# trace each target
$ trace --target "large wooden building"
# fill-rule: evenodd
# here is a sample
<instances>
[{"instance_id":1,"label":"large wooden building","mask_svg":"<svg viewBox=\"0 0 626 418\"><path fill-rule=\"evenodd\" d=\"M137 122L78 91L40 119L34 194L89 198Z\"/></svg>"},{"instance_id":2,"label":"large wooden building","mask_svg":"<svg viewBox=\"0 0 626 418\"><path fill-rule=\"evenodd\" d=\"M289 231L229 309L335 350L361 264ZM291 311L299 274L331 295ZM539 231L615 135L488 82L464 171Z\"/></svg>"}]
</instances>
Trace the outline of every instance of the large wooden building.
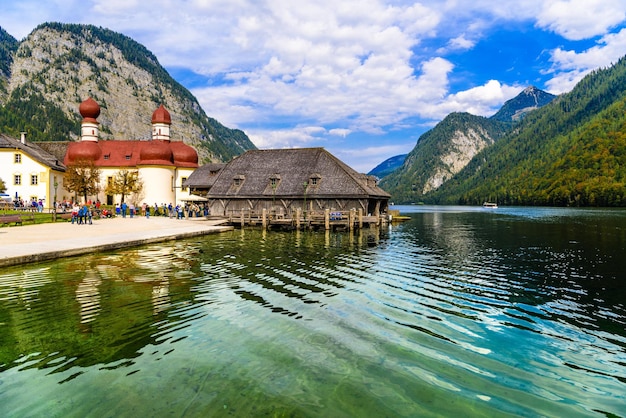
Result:
<instances>
[{"instance_id":1,"label":"large wooden building","mask_svg":"<svg viewBox=\"0 0 626 418\"><path fill-rule=\"evenodd\" d=\"M365 215L379 216L387 212L390 195L379 187L375 177L358 173L347 165L322 148L252 150L240 155L224 166L210 165L201 167L193 173L185 183L192 193L206 198L211 215L231 217L245 211L260 213L264 210L271 215L290 218L299 210L305 213L322 213L327 210L344 212L355 210Z\"/></svg>"}]
</instances>

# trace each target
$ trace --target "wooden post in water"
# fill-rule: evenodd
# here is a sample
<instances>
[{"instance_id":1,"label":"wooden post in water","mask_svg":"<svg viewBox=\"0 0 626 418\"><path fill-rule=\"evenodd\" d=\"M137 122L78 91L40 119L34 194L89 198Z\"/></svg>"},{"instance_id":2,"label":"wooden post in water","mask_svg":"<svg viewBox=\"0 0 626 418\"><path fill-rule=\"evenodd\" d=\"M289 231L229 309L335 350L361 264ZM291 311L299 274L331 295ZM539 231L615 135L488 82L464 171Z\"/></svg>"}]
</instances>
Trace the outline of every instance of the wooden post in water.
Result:
<instances>
[{"instance_id":1,"label":"wooden post in water","mask_svg":"<svg viewBox=\"0 0 626 418\"><path fill-rule=\"evenodd\" d=\"M297 208L295 214L296 212L296 227L299 231L300 228L300 225L301 209L299 208Z\"/></svg>"},{"instance_id":2,"label":"wooden post in water","mask_svg":"<svg viewBox=\"0 0 626 418\"><path fill-rule=\"evenodd\" d=\"M352 208L349 212L348 219L349 217L349 229L351 232L354 228L355 216L355 210L353 209Z\"/></svg>"},{"instance_id":3,"label":"wooden post in water","mask_svg":"<svg viewBox=\"0 0 626 418\"><path fill-rule=\"evenodd\" d=\"M264 208L262 210L262 226L264 230L267 228L267 210L268 209Z\"/></svg>"},{"instance_id":4,"label":"wooden post in water","mask_svg":"<svg viewBox=\"0 0 626 418\"><path fill-rule=\"evenodd\" d=\"M362 229L363 227L363 210L364 209L360 208L358 210L358 221L359 229Z\"/></svg>"},{"instance_id":5,"label":"wooden post in water","mask_svg":"<svg viewBox=\"0 0 626 418\"><path fill-rule=\"evenodd\" d=\"M330 211L327 207L327 209L325 209L325 230L329 230L330 228Z\"/></svg>"},{"instance_id":6,"label":"wooden post in water","mask_svg":"<svg viewBox=\"0 0 626 418\"><path fill-rule=\"evenodd\" d=\"M245 225L244 210L245 209L241 208L240 215L240 219L241 227L243 228Z\"/></svg>"}]
</instances>

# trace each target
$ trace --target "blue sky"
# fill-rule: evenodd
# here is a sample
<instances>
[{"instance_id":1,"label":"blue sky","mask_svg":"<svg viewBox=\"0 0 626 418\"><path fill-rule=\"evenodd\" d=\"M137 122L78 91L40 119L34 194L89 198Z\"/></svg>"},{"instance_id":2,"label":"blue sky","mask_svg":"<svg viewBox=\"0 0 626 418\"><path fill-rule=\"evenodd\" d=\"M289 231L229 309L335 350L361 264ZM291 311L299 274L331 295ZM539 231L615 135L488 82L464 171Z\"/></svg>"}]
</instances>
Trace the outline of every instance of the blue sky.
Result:
<instances>
[{"instance_id":1,"label":"blue sky","mask_svg":"<svg viewBox=\"0 0 626 418\"><path fill-rule=\"evenodd\" d=\"M258 148L322 146L358 171L366 172L389 157L411 151L420 135L453 111L464 111L485 116L493 115L503 103L531 84L555 94L567 92L590 70L610 65L626 54L626 0L440 0L436 1L366 0L78 0L3 0L0 26L19 40L25 37L41 22L89 23L126 34L151 50L170 74L194 94L207 114L229 127L243 129Z\"/></svg>"}]
</instances>

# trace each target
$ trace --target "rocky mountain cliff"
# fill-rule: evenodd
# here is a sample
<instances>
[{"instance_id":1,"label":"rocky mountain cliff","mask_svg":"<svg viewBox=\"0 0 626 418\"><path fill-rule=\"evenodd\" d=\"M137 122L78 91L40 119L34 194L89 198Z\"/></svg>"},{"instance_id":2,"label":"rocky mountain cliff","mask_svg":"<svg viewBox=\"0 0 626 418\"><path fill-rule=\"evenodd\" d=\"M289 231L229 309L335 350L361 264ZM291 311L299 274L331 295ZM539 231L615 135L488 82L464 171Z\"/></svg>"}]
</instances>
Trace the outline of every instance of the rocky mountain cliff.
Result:
<instances>
[{"instance_id":1,"label":"rocky mountain cliff","mask_svg":"<svg viewBox=\"0 0 626 418\"><path fill-rule=\"evenodd\" d=\"M1 28L0 29L0 99L4 96L6 96L6 87L10 73L10 65L12 61L12 56L17 49L19 44L17 40Z\"/></svg>"},{"instance_id":2,"label":"rocky mountain cliff","mask_svg":"<svg viewBox=\"0 0 626 418\"><path fill-rule=\"evenodd\" d=\"M496 114L489 118L481 117L465 113L452 113L430 130L420 137L414 149L409 153L402 166L381 180L381 187L391 193L396 202L409 203L421 201L422 196L436 190L462 170L471 160L483 150L489 147L511 130L525 115L553 100L555 96L530 86L514 98L506 102Z\"/></svg>"},{"instance_id":3,"label":"rocky mountain cliff","mask_svg":"<svg viewBox=\"0 0 626 418\"><path fill-rule=\"evenodd\" d=\"M402 167L381 180L381 187L392 194L394 201L408 203L419 201L421 196L439 187L464 168L475 155L485 148L491 145L504 134L509 127L506 123L465 113L452 113L445 118L432 129L421 136L416 146L408 155Z\"/></svg>"},{"instance_id":4,"label":"rocky mountain cliff","mask_svg":"<svg viewBox=\"0 0 626 418\"><path fill-rule=\"evenodd\" d=\"M169 111L172 118L172 138L190 144L198 150L201 162L225 162L249 149L255 149L254 145L242 131L227 128L214 119L207 116L194 96L170 76L150 51L130 38L110 30L88 25L48 23L39 26L19 43L0 28L0 131L16 136L21 131L27 131L30 140L61 141L78 139L80 131L79 104L90 95L100 104L102 111L99 118L102 139L148 139L151 135L151 115L161 102Z\"/></svg>"}]
</instances>

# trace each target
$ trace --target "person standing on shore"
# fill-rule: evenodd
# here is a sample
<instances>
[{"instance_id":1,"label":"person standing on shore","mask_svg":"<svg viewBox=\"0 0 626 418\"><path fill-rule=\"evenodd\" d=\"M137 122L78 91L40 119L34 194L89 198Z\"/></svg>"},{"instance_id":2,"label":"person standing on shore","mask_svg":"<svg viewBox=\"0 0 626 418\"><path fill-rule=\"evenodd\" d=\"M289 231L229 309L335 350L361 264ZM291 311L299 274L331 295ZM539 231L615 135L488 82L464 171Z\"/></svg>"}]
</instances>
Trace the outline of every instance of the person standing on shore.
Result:
<instances>
[{"instance_id":1,"label":"person standing on shore","mask_svg":"<svg viewBox=\"0 0 626 418\"><path fill-rule=\"evenodd\" d=\"M125 218L126 218L126 211L128 206L127 205L124 201L121 205L121 209L122 217Z\"/></svg>"},{"instance_id":2,"label":"person standing on shore","mask_svg":"<svg viewBox=\"0 0 626 418\"><path fill-rule=\"evenodd\" d=\"M148 204L147 206L144 202L145 209L146 219L149 219L150 217L150 212L151 208Z\"/></svg>"},{"instance_id":3,"label":"person standing on shore","mask_svg":"<svg viewBox=\"0 0 626 418\"><path fill-rule=\"evenodd\" d=\"M76 204L75 204L72 209L71 216L71 223L74 224L74 222L78 223L78 219L80 207Z\"/></svg>"}]
</instances>

